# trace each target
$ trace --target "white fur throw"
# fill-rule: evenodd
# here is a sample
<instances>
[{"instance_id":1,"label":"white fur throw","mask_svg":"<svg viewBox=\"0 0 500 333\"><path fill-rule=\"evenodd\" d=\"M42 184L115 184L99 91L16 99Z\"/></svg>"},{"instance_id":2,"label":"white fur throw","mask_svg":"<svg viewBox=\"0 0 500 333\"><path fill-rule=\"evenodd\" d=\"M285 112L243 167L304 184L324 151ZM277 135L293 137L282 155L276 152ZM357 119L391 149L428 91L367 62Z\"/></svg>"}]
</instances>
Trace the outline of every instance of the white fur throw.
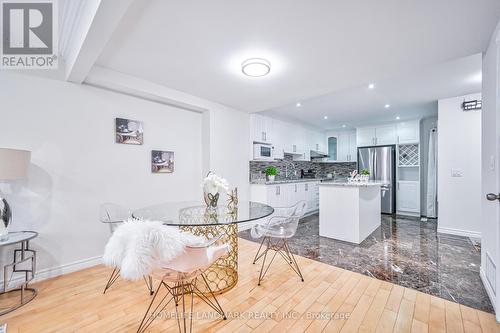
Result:
<instances>
[{"instance_id":1,"label":"white fur throw","mask_svg":"<svg viewBox=\"0 0 500 333\"><path fill-rule=\"evenodd\" d=\"M121 276L125 279L132 280L142 279L143 276L149 275L159 262L167 262L179 255L183 253L186 245L190 245L201 244L205 242L204 238L180 231L178 228L163 225L162 222L152 221L143 221L131 219L125 222L116 229L106 245L103 258L104 264L113 267L119 267Z\"/></svg>"}]
</instances>

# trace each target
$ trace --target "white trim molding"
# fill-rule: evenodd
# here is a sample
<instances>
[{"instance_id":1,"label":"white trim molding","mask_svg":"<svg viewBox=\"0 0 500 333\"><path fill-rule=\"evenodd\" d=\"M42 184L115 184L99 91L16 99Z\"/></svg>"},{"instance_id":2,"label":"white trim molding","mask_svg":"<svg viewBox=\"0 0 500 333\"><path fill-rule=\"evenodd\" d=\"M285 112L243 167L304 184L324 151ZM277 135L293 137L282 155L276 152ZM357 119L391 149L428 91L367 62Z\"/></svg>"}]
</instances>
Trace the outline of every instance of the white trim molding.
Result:
<instances>
[{"instance_id":1,"label":"white trim molding","mask_svg":"<svg viewBox=\"0 0 500 333\"><path fill-rule=\"evenodd\" d=\"M80 260L70 263L65 264L58 266L35 271L34 279L29 284L53 278L70 273L92 267L98 265L102 264L102 256L97 256L89 258ZM19 276L13 276L9 283L9 287L12 287L23 281L24 281L24 276L17 275ZM1 280L0 284L3 284L3 280Z\"/></svg>"},{"instance_id":2,"label":"white trim molding","mask_svg":"<svg viewBox=\"0 0 500 333\"><path fill-rule=\"evenodd\" d=\"M482 265L480 268L480 277L488 295L490 299L492 305L495 311L496 311L495 293L493 291L487 279L484 271ZM497 319L498 321L498 316Z\"/></svg>"},{"instance_id":3,"label":"white trim molding","mask_svg":"<svg viewBox=\"0 0 500 333\"><path fill-rule=\"evenodd\" d=\"M465 230L451 228L439 227L438 225L437 231L438 233L442 233L455 235L467 237L476 238L481 239L481 232Z\"/></svg>"}]
</instances>

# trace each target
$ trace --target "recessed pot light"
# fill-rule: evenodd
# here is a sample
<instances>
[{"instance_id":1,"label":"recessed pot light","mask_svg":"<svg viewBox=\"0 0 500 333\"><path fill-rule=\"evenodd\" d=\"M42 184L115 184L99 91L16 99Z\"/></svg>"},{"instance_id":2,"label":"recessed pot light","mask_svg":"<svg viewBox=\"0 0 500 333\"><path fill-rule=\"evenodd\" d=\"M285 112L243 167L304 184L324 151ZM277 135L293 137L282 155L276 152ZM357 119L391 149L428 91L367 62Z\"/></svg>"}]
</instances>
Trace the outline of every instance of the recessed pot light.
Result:
<instances>
[{"instance_id":1,"label":"recessed pot light","mask_svg":"<svg viewBox=\"0 0 500 333\"><path fill-rule=\"evenodd\" d=\"M396 116L396 120L400 120L400 116Z\"/></svg>"},{"instance_id":2,"label":"recessed pot light","mask_svg":"<svg viewBox=\"0 0 500 333\"><path fill-rule=\"evenodd\" d=\"M266 75L269 74L271 68L270 62L264 59L260 58L252 58L244 61L241 65L242 72L246 75L252 77L261 77Z\"/></svg>"},{"instance_id":3,"label":"recessed pot light","mask_svg":"<svg viewBox=\"0 0 500 333\"><path fill-rule=\"evenodd\" d=\"M346 125L344 124L343 123L342 128L346 128Z\"/></svg>"},{"instance_id":4,"label":"recessed pot light","mask_svg":"<svg viewBox=\"0 0 500 333\"><path fill-rule=\"evenodd\" d=\"M375 88L375 84L374 83L370 83L368 86L368 89L374 89Z\"/></svg>"},{"instance_id":5,"label":"recessed pot light","mask_svg":"<svg viewBox=\"0 0 500 333\"><path fill-rule=\"evenodd\" d=\"M390 108L390 104L385 104L384 107L387 108L385 109Z\"/></svg>"},{"instance_id":6,"label":"recessed pot light","mask_svg":"<svg viewBox=\"0 0 500 333\"><path fill-rule=\"evenodd\" d=\"M301 107L301 103L299 102L297 102L296 105L296 107Z\"/></svg>"},{"instance_id":7,"label":"recessed pot light","mask_svg":"<svg viewBox=\"0 0 500 333\"><path fill-rule=\"evenodd\" d=\"M326 116L322 117L326 120L328 119L328 116Z\"/></svg>"}]
</instances>

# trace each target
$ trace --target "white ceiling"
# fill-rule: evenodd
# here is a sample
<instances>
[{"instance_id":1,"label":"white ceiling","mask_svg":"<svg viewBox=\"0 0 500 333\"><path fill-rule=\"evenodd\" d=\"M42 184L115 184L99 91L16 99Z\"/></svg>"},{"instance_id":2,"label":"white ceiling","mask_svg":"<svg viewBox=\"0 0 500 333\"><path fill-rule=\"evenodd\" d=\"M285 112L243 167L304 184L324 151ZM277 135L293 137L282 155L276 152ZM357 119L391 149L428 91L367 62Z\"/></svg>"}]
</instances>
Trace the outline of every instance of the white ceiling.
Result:
<instances>
[{"instance_id":1,"label":"white ceiling","mask_svg":"<svg viewBox=\"0 0 500 333\"><path fill-rule=\"evenodd\" d=\"M437 100L442 98L460 96L481 91L482 54L474 55L413 71L391 78L375 81L375 89L368 89L368 84L342 90L323 96L301 101L301 106L297 107L295 103L268 111L262 113L285 119L289 119L299 122L303 122L324 129L330 129L341 128L343 124L349 127L393 121L399 116L401 120L429 117L437 114ZM391 106L385 109L386 104ZM329 117L326 121L323 116Z\"/></svg>"},{"instance_id":2,"label":"white ceiling","mask_svg":"<svg viewBox=\"0 0 500 333\"><path fill-rule=\"evenodd\" d=\"M309 98L375 82L404 73L484 51L500 14L500 0L389 0L367 1L323 0L310 1L270 0L240 1L150 0L133 3L97 61L98 65L155 82L182 91L249 112L268 110ZM263 78L249 78L241 75L240 63L249 57L264 57L272 63L271 74Z\"/></svg>"}]
</instances>

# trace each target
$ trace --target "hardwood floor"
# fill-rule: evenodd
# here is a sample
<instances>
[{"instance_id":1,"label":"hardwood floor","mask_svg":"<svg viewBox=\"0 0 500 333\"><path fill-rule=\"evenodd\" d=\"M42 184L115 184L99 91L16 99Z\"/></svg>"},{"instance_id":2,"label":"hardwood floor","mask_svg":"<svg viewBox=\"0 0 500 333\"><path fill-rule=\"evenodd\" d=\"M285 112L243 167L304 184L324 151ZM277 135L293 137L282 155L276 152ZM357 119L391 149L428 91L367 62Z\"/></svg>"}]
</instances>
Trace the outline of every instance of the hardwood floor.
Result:
<instances>
[{"instance_id":1,"label":"hardwood floor","mask_svg":"<svg viewBox=\"0 0 500 333\"><path fill-rule=\"evenodd\" d=\"M208 306L195 300L195 315L193 331L198 332L449 332L500 332L500 325L496 323L493 315L410 289L301 257L297 257L306 282L301 282L299 278L278 255L261 286L257 286L260 264L252 265L253 256L259 244L240 239L240 269L238 285L232 290L217 297L229 318L225 321L211 318ZM8 323L8 333L47 332L135 332L151 299L143 281L131 282L120 280L103 296L102 291L111 271L102 265L38 283L39 294L34 301L10 314L0 317L1 321ZM170 311L175 311L173 303L150 327L149 332L178 332L176 320L169 317Z\"/></svg>"}]
</instances>

